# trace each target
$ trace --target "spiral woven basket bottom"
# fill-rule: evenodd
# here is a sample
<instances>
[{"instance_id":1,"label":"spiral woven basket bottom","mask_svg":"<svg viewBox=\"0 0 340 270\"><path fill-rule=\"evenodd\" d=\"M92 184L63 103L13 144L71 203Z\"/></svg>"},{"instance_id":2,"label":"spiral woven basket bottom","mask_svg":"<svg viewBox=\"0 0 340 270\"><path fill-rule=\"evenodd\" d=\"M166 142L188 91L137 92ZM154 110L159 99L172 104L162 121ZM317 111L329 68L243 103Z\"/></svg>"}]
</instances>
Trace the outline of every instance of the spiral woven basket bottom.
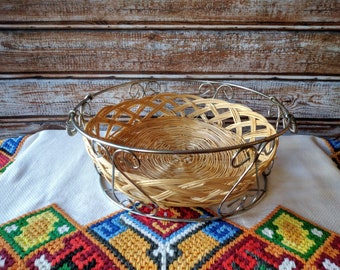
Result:
<instances>
[{"instance_id":1,"label":"spiral woven basket bottom","mask_svg":"<svg viewBox=\"0 0 340 270\"><path fill-rule=\"evenodd\" d=\"M147 203L151 202L150 198L160 206L188 206L188 207L213 205L221 202L248 166L247 162L238 167L232 166L232 162L239 165L254 153L246 150L241 151L233 162L233 156L237 150L202 153L168 154L133 152L119 152L116 156L116 166L119 170L115 176L115 188L132 198ZM105 139L117 144L140 149L175 150L204 150L245 144L244 140L234 133L223 128L194 119L179 117L164 116L159 118L152 118L138 122L115 133ZM97 167L108 181L112 182L112 165L109 161L106 151L102 151L99 158L93 150L89 141L85 138L86 148ZM240 183L230 196L230 200L244 194L255 181L255 169L252 169ZM108 151L112 157L116 149L108 147Z\"/></svg>"}]
</instances>

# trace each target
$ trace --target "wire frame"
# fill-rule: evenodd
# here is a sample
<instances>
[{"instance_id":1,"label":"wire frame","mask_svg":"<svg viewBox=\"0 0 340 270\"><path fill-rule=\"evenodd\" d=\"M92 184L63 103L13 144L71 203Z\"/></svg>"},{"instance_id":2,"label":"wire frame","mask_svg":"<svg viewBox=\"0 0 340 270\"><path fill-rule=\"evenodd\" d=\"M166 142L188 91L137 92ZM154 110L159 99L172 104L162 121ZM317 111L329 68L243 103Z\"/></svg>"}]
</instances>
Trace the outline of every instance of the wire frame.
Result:
<instances>
[{"instance_id":1,"label":"wire frame","mask_svg":"<svg viewBox=\"0 0 340 270\"><path fill-rule=\"evenodd\" d=\"M101 186L110 199L121 207L134 213L160 219L183 221L204 221L234 215L252 207L262 198L267 189L267 177L270 173L278 145L278 137L288 131L297 132L294 118L284 106L275 98L245 87L223 82L207 82L184 80L201 96L170 92L166 81L138 80L106 89L85 97L69 114L67 129L71 136L78 132L83 135L86 147L99 173ZM241 91L268 101L268 114L277 113L274 127L270 125L265 117L253 111L248 107L232 101L236 94ZM189 220L164 216L163 207L208 207L214 207L217 214ZM120 102L102 107L93 117L88 118L90 105L94 99L106 93L119 91L130 94ZM157 143L169 133L173 136L165 143L168 147L160 147ZM178 147L180 140L181 133L188 134L189 139ZM172 173L177 165L183 173ZM202 141L211 143L202 148ZM211 139L201 139L210 135ZM198 142L198 147L190 142ZM156 170L161 167L161 174ZM213 173L208 169L212 167ZM218 138L218 142L213 141Z\"/></svg>"}]
</instances>

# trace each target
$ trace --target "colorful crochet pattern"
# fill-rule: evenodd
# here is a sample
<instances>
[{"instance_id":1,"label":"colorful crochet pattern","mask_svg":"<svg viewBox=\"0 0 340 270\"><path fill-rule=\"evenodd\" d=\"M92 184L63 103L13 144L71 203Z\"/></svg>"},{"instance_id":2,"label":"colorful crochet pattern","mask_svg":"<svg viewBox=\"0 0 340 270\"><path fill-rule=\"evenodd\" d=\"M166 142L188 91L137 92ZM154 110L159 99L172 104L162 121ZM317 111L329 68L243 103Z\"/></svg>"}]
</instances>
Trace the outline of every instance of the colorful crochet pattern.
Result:
<instances>
[{"instance_id":1,"label":"colorful crochet pattern","mask_svg":"<svg viewBox=\"0 0 340 270\"><path fill-rule=\"evenodd\" d=\"M139 216L122 211L85 226L80 226L74 221L56 205L51 205L45 208L25 215L0 226L0 269L188 269L333 269L340 269L340 235L322 228L287 209L279 206L266 218L253 228L247 229L225 220L186 223L163 221ZM173 208L168 210L171 214L183 217L194 217L210 214L204 209Z\"/></svg>"},{"instance_id":2,"label":"colorful crochet pattern","mask_svg":"<svg viewBox=\"0 0 340 270\"><path fill-rule=\"evenodd\" d=\"M70 219L71 218L54 204L38 211L31 213L5 224L0 227L0 269L38 269L40 270L55 269L124 269L120 262L100 243L90 237L83 228Z\"/></svg>"},{"instance_id":3,"label":"colorful crochet pattern","mask_svg":"<svg viewBox=\"0 0 340 270\"><path fill-rule=\"evenodd\" d=\"M5 139L6 140L0 140L0 175L4 172L9 165L13 162L15 157L24 141L26 137L22 136L17 137Z\"/></svg>"}]
</instances>

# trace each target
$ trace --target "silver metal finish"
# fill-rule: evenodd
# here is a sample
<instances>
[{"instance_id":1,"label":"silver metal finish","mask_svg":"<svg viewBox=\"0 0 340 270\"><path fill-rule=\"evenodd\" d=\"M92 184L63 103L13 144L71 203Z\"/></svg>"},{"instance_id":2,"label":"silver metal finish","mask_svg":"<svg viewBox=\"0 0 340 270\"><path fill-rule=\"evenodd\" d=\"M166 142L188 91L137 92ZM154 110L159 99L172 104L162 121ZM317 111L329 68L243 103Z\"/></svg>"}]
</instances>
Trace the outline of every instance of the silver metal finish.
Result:
<instances>
[{"instance_id":1,"label":"silver metal finish","mask_svg":"<svg viewBox=\"0 0 340 270\"><path fill-rule=\"evenodd\" d=\"M203 150L178 150L174 151L170 150L148 149L133 148L92 137L85 132L85 125L91 109L90 104L98 96L111 91L114 92L120 89L128 89L127 95L121 99L135 99L161 92L165 92L169 91L166 85L169 80L165 81L158 79L156 80L140 80L131 82L121 85L117 85L87 96L69 112L68 119L66 126L68 134L72 136L78 132L92 142L93 151L98 154L105 153L109 157L112 164L112 178L110 183L103 178L100 171L98 170L101 186L106 195L118 206L135 214L142 215L153 218L179 222L202 221L210 221L238 214L253 207L264 195L267 190L267 177L270 173L273 163L269 167L262 175L259 175L257 168L260 155L269 155L274 149L274 140L289 130L295 134L297 131L295 120L293 116L276 98L242 86L223 82L198 81L184 80L187 82L197 84L197 91L202 97L211 98L217 98L232 101L239 91L244 91L254 96L258 96L268 102L268 115L275 118L275 126L277 133L271 136L266 137L253 142L245 142L244 144ZM124 172L124 166L128 166L137 170L141 164L136 153L171 154L186 154L190 155L215 152L221 152L230 150L233 154L230 166L236 168L246 164L246 168L240 177L236 180L234 185L219 204L214 209L217 215L211 216L205 216L195 219L184 219L168 217L160 214L160 208L154 200L149 196L131 179ZM141 202L130 199L115 189L115 170L118 170L139 192L143 194L152 202L146 205ZM249 189L246 194L232 200L228 199L242 181L247 173L255 167L256 179L254 186ZM240 162L238 157L241 153L248 158ZM109 147L116 149L114 153L110 155ZM142 211L141 208L148 209L147 213ZM166 91L163 90L165 84ZM252 155L246 154L251 152Z\"/></svg>"}]
</instances>

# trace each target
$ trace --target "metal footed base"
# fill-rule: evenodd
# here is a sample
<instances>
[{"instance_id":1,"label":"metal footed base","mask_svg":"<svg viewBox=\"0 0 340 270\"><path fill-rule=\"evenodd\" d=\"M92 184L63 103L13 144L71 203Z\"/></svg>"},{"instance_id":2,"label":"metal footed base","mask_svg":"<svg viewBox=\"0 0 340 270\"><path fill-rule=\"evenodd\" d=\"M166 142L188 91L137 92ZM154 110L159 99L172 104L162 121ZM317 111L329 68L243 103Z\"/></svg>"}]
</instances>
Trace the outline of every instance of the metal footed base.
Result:
<instances>
[{"instance_id":1,"label":"metal footed base","mask_svg":"<svg viewBox=\"0 0 340 270\"><path fill-rule=\"evenodd\" d=\"M122 209L132 213L150 218L175 222L207 222L238 215L247 210L255 206L264 196L267 190L267 175L264 174L257 178L257 183L242 196L231 201L227 201L216 206L210 207L211 213L212 214L206 213L198 218L187 219L170 217L166 215L166 211L156 205L150 204L144 204L141 202L132 200L117 190L113 188L111 184L100 175L99 180L102 189L107 197L116 205Z\"/></svg>"}]
</instances>

